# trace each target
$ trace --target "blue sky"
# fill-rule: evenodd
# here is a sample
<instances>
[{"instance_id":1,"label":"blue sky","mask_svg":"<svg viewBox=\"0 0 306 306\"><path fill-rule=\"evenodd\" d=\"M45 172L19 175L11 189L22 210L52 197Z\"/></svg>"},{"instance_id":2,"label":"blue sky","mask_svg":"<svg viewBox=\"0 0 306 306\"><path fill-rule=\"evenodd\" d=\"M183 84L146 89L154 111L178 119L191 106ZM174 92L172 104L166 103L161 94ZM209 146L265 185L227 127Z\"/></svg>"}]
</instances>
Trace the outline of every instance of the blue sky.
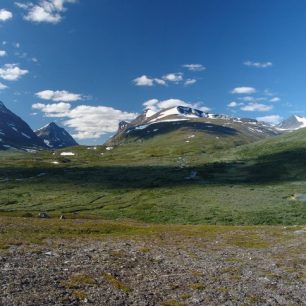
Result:
<instances>
[{"instance_id":1,"label":"blue sky","mask_svg":"<svg viewBox=\"0 0 306 306\"><path fill-rule=\"evenodd\" d=\"M258 118L275 122L292 114L305 115L306 91L306 2L302 0L121 0L40 0L23 1L1 0L0 7L0 99L13 111L22 117L34 130L53 120L66 128L81 143L101 143L115 131L119 120L130 120L148 106L155 110L180 104L188 105L216 113L224 113L236 116Z\"/></svg>"}]
</instances>

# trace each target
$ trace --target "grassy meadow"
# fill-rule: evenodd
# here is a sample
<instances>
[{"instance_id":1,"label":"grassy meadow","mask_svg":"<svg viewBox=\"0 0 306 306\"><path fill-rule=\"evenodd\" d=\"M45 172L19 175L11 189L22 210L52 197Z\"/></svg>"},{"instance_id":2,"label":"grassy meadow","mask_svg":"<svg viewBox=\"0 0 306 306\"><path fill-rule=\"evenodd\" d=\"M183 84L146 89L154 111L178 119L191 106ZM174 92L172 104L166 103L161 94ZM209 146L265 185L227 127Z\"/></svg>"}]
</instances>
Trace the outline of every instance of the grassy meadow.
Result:
<instances>
[{"instance_id":1,"label":"grassy meadow","mask_svg":"<svg viewBox=\"0 0 306 306\"><path fill-rule=\"evenodd\" d=\"M306 223L306 203L298 197L306 192L306 143L303 130L258 141L250 144L238 145L226 136L219 142L223 145L219 148L214 136L196 131L177 130L169 136L161 135L141 142L136 141L123 144L107 151L105 146L68 148L63 151L72 151L76 155L65 157L60 155L61 151L47 151L35 153L0 152L0 211L2 215L36 215L40 212L46 212L51 216L66 215L107 219L130 219L148 222L187 224L237 224L241 225L262 224L284 224L289 225ZM191 132L194 137L190 139Z\"/></svg>"}]
</instances>

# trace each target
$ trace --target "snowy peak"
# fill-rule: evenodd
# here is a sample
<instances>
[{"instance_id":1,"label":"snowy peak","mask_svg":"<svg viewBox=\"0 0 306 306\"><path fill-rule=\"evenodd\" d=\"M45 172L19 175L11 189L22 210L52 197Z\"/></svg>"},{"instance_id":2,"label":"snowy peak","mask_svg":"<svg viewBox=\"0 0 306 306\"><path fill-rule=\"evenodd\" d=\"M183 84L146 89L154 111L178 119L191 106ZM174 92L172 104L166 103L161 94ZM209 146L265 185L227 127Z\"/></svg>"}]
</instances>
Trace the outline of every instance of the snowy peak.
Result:
<instances>
[{"instance_id":1,"label":"snowy peak","mask_svg":"<svg viewBox=\"0 0 306 306\"><path fill-rule=\"evenodd\" d=\"M67 147L74 146L78 145L78 144L68 132L63 128L59 127L56 123L52 122L47 125L35 131L36 134L45 144L47 146L54 149Z\"/></svg>"},{"instance_id":2,"label":"snowy peak","mask_svg":"<svg viewBox=\"0 0 306 306\"><path fill-rule=\"evenodd\" d=\"M282 130L295 130L306 127L306 117L296 116L298 115L293 115L279 124L277 127L278 128Z\"/></svg>"},{"instance_id":3,"label":"snowy peak","mask_svg":"<svg viewBox=\"0 0 306 306\"><path fill-rule=\"evenodd\" d=\"M184 106L176 106L178 107L169 108L158 111L160 112L155 112L149 109L145 111L145 117L150 119L150 121L155 120L153 121L158 121L163 118L170 116L175 117L195 118L199 118L203 117L207 118L209 114L199 110Z\"/></svg>"}]
</instances>

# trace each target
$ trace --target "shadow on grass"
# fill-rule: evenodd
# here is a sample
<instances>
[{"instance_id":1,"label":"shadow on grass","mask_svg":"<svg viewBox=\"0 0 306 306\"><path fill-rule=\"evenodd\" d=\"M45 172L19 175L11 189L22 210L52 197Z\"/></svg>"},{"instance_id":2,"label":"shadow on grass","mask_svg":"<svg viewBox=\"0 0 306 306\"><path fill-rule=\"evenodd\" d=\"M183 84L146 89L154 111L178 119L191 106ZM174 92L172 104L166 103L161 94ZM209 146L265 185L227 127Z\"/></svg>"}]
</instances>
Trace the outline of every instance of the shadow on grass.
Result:
<instances>
[{"instance_id":1,"label":"shadow on grass","mask_svg":"<svg viewBox=\"0 0 306 306\"><path fill-rule=\"evenodd\" d=\"M305 179L306 161L306 153L304 149L301 149L263 156L257 159L228 162L221 162L186 168L181 168L173 166L118 166L114 165L110 166L88 167L84 168L78 167L69 167L69 163L61 168L0 168L0 183L7 185L14 183L23 182L37 184L56 184L60 187L62 183L68 183L74 185L81 185L90 188L90 186L102 186L106 188L150 188L161 187L184 186L192 184L246 184L250 183L255 184L260 184Z\"/></svg>"}]
</instances>

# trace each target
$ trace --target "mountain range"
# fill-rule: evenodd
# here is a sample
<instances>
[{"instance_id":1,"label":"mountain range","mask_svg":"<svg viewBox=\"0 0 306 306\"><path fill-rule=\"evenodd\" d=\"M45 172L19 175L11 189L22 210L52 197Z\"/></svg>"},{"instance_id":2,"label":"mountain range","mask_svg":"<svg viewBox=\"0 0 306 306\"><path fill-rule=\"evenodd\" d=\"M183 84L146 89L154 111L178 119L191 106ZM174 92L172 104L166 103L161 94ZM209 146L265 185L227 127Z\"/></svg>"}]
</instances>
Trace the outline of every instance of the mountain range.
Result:
<instances>
[{"instance_id":1,"label":"mountain range","mask_svg":"<svg viewBox=\"0 0 306 306\"><path fill-rule=\"evenodd\" d=\"M62 148L68 146L73 146L77 144L70 134L62 128L58 127L54 122L34 132L26 122L18 116L12 112L0 101L0 150L4 150L13 149L30 151L32 150L51 149Z\"/></svg>"},{"instance_id":2,"label":"mountain range","mask_svg":"<svg viewBox=\"0 0 306 306\"><path fill-rule=\"evenodd\" d=\"M146 110L131 122L120 121L117 133L106 142L106 146L116 146L128 143L135 142L140 143L144 141L154 139L154 145L157 147L162 145L166 146L171 144L175 146L181 146L181 138L177 135L184 135L186 144L192 142L198 132L199 146L202 144L201 140L204 137L214 143L211 149L215 147L222 147L226 148L249 143L269 137L275 136L281 133L306 127L306 118L294 115L285 120L278 125L274 126L249 118L237 118L225 115L214 114L183 106L179 106L160 110L156 112L149 109ZM57 149L79 145L68 132L53 122L39 129L34 132L27 123L8 109L0 102L0 150L15 149L27 150L48 149Z\"/></svg>"}]
</instances>

